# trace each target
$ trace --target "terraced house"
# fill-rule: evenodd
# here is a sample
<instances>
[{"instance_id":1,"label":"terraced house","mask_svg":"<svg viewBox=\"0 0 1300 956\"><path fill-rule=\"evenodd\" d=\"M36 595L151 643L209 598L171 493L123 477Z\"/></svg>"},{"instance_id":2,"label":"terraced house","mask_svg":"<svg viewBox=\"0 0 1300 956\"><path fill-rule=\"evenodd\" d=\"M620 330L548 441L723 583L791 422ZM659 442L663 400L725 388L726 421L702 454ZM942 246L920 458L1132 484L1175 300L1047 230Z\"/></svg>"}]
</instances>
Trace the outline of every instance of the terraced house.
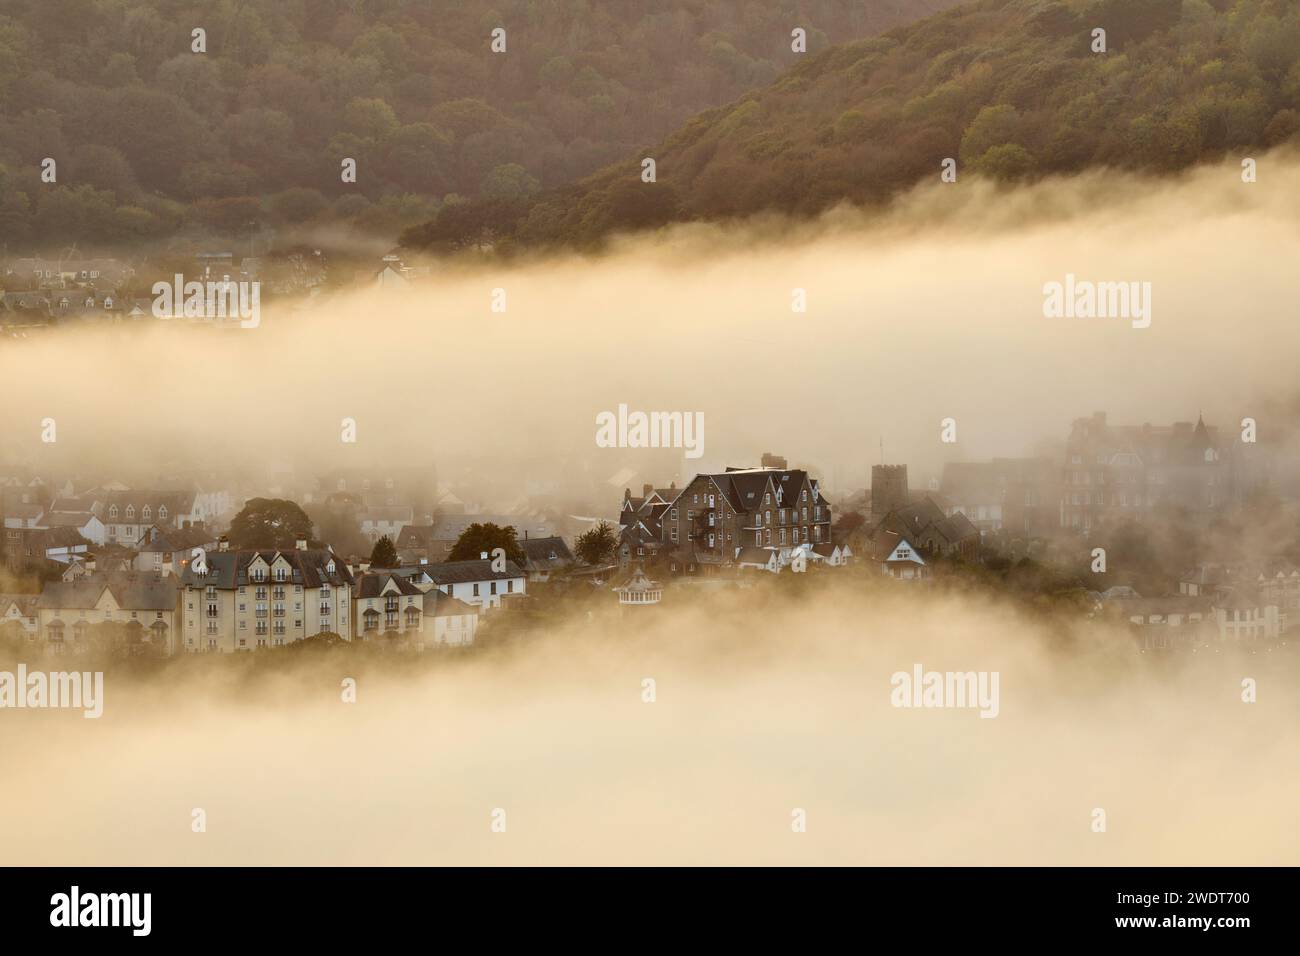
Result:
<instances>
[{"instance_id":1,"label":"terraced house","mask_svg":"<svg viewBox=\"0 0 1300 956\"><path fill-rule=\"evenodd\" d=\"M344 561L328 550L307 548L307 542L301 539L293 550L221 550L207 555L206 573L198 573L192 564L180 573L183 650L190 652L233 652L280 645L322 633L349 635L354 577Z\"/></svg>"},{"instance_id":2,"label":"terraced house","mask_svg":"<svg viewBox=\"0 0 1300 956\"><path fill-rule=\"evenodd\" d=\"M356 580L353 592L354 601L352 638L366 640L385 638L418 641L423 629L424 592L407 578L394 572L371 572L360 575Z\"/></svg>"},{"instance_id":3,"label":"terraced house","mask_svg":"<svg viewBox=\"0 0 1300 956\"><path fill-rule=\"evenodd\" d=\"M69 581L47 582L36 602L40 633L50 653L77 652L87 647L97 637L103 637L130 650L146 648L156 654L170 654L176 651L177 619L177 590L174 580L153 575L133 573L111 574L100 573Z\"/></svg>"},{"instance_id":4,"label":"terraced house","mask_svg":"<svg viewBox=\"0 0 1300 956\"><path fill-rule=\"evenodd\" d=\"M202 520L202 515L196 509L194 492L121 491L107 493L99 503L96 513L105 526L107 541L129 547L135 547L146 538L146 531L154 526L163 529L180 529Z\"/></svg>"}]
</instances>

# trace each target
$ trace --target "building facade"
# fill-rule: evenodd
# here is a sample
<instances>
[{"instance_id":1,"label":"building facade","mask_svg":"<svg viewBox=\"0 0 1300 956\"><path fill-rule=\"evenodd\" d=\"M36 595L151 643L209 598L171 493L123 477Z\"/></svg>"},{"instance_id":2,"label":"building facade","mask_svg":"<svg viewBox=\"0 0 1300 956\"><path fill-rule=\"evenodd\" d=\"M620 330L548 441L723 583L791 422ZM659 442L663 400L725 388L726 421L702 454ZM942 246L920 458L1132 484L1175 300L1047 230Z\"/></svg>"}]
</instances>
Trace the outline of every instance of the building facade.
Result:
<instances>
[{"instance_id":1,"label":"building facade","mask_svg":"<svg viewBox=\"0 0 1300 956\"><path fill-rule=\"evenodd\" d=\"M355 579L344 561L328 550L307 548L307 542L301 540L293 550L219 550L206 556L206 568L190 565L177 575L181 584L181 650L188 652L234 652L281 645L323 633L334 633L346 638L351 634L352 590Z\"/></svg>"}]
</instances>

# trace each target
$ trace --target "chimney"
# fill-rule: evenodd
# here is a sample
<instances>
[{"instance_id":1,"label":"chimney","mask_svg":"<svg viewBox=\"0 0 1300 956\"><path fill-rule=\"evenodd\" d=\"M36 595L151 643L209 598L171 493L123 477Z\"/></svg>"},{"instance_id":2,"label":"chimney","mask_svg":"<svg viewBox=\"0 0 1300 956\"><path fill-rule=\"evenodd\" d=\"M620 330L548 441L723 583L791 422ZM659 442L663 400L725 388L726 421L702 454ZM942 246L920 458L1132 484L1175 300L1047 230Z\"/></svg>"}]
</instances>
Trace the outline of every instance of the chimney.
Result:
<instances>
[{"instance_id":1,"label":"chimney","mask_svg":"<svg viewBox=\"0 0 1300 956\"><path fill-rule=\"evenodd\" d=\"M527 529L524 530L524 534L525 542L526 540L527 542L529 533Z\"/></svg>"},{"instance_id":2,"label":"chimney","mask_svg":"<svg viewBox=\"0 0 1300 956\"><path fill-rule=\"evenodd\" d=\"M223 535L218 538L218 552L227 552L229 549L229 541L227 536Z\"/></svg>"},{"instance_id":3,"label":"chimney","mask_svg":"<svg viewBox=\"0 0 1300 956\"><path fill-rule=\"evenodd\" d=\"M653 484L647 483L643 485L643 497L648 497L653 491Z\"/></svg>"},{"instance_id":4,"label":"chimney","mask_svg":"<svg viewBox=\"0 0 1300 956\"><path fill-rule=\"evenodd\" d=\"M307 538L297 538L296 541L296 550L303 551L307 550Z\"/></svg>"}]
</instances>

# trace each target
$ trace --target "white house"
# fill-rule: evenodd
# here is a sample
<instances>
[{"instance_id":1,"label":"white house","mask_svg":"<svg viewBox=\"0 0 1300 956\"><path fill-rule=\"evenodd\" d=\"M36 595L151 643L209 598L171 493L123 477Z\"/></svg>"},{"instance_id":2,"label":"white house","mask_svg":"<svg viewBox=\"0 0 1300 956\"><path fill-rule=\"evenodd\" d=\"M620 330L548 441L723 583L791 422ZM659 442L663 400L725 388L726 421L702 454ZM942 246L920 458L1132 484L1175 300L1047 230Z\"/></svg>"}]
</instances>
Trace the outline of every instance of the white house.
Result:
<instances>
[{"instance_id":1,"label":"white house","mask_svg":"<svg viewBox=\"0 0 1300 956\"><path fill-rule=\"evenodd\" d=\"M50 528L70 527L75 529L86 539L96 545L103 546L107 539L107 529L103 522L93 513L89 511L67 512L52 511L44 515L43 526Z\"/></svg>"},{"instance_id":2,"label":"white house","mask_svg":"<svg viewBox=\"0 0 1300 956\"><path fill-rule=\"evenodd\" d=\"M848 544L835 544L825 542L813 546L812 552L820 558L827 566L838 567L847 565L853 557L853 553Z\"/></svg>"},{"instance_id":3,"label":"white house","mask_svg":"<svg viewBox=\"0 0 1300 956\"><path fill-rule=\"evenodd\" d=\"M870 540L870 552L867 559L878 564L882 574L901 580L919 580L929 577L929 569L921 555L910 541L895 532L881 530L877 532L876 536Z\"/></svg>"},{"instance_id":4,"label":"white house","mask_svg":"<svg viewBox=\"0 0 1300 956\"><path fill-rule=\"evenodd\" d=\"M424 597L424 608L425 626L423 644L436 646L465 646L473 643L478 623L478 612L474 607L435 588L427 592Z\"/></svg>"},{"instance_id":5,"label":"white house","mask_svg":"<svg viewBox=\"0 0 1300 956\"><path fill-rule=\"evenodd\" d=\"M485 559L476 560L433 563L420 566L421 572L429 577L436 589L447 595L458 599L478 609L479 613L500 607L505 599L526 594L526 573L512 561L506 561L503 571L492 571L493 560Z\"/></svg>"},{"instance_id":6,"label":"white house","mask_svg":"<svg viewBox=\"0 0 1300 956\"><path fill-rule=\"evenodd\" d=\"M766 571L774 574L779 572L782 565L778 549L774 548L754 547L737 548L736 562L737 568L748 568Z\"/></svg>"}]
</instances>

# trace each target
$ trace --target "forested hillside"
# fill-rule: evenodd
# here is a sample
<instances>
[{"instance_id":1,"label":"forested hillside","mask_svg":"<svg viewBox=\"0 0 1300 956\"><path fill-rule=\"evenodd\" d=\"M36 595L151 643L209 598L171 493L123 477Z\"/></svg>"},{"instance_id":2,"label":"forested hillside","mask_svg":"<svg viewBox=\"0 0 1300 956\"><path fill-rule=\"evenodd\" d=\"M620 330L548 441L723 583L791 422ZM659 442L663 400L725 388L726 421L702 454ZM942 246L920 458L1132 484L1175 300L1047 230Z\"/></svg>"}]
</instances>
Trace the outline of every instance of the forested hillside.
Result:
<instances>
[{"instance_id":1,"label":"forested hillside","mask_svg":"<svg viewBox=\"0 0 1300 956\"><path fill-rule=\"evenodd\" d=\"M812 53L950 6L957 0L784 0L777 4L742 0L229 0L5 0L0 5L0 228L11 248L72 241L109 243L164 239L183 231L239 235L287 223L342 221L388 235L434 214L447 197L516 199L572 181L665 136L694 114L769 83L795 62L789 32L801 25ZM57 189L40 180L40 163L56 159ZM341 182L342 158L357 159L357 183ZM505 28L505 53L490 50L491 32ZM193 52L193 30L204 30L204 52Z\"/></svg>"},{"instance_id":2,"label":"forested hillside","mask_svg":"<svg viewBox=\"0 0 1300 956\"><path fill-rule=\"evenodd\" d=\"M944 157L958 158L960 175L980 174L1011 180L1105 166L1165 173L1248 149L1259 149L1294 139L1300 129L1300 6L1292 0L977 0L875 38L843 44L803 60L768 87L696 117L643 153L634 154L577 184L519 202L483 202L446 209L440 217L404 236L411 246L457 246L489 238L501 245L595 244L613 231L653 227L672 221L737 217L769 210L810 215L843 200L874 204L926 178L938 178ZM641 182L641 157L655 157L657 182ZM1094 28L1105 29L1106 52L1094 52Z\"/></svg>"}]
</instances>

